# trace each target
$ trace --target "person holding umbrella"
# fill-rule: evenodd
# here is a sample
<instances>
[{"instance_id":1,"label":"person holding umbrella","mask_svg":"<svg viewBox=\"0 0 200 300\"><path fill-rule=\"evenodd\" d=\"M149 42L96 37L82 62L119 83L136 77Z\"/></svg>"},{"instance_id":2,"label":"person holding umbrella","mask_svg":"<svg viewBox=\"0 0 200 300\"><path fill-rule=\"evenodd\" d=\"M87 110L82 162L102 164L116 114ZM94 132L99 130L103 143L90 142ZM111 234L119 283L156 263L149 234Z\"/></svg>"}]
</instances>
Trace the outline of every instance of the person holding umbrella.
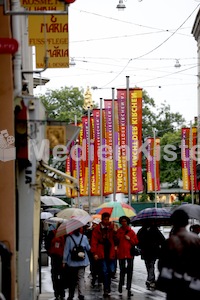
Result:
<instances>
[{"instance_id":1,"label":"person holding umbrella","mask_svg":"<svg viewBox=\"0 0 200 300\"><path fill-rule=\"evenodd\" d=\"M78 296L79 300L84 300L84 282L85 268L90 264L87 252L91 251L90 250L90 247L88 239L86 235L82 234L84 228L80 227L67 236L64 249L63 256L63 266L67 265L68 266L68 270L69 278L68 277L69 283L68 282L69 289L69 293L68 300L73 300L74 296L76 285L78 285ZM79 247L77 246L81 246L83 249L82 256L79 257L81 258L75 259L72 254L74 249Z\"/></svg>"},{"instance_id":2,"label":"person holding umbrella","mask_svg":"<svg viewBox=\"0 0 200 300\"><path fill-rule=\"evenodd\" d=\"M122 287L124 284L125 278L125 274L127 274L127 284L126 284L128 292L128 298L134 295L131 291L131 287L133 270L133 260L134 258L131 253L131 248L132 246L136 246L138 244L138 240L137 236L134 231L133 231L129 225L130 223L130 218L129 218L125 216L121 216L119 219L119 224L120 222L121 226L117 231L117 238L118 242L117 253L117 258L119 259L120 277L119 283L118 290L121 295L122 291Z\"/></svg>"},{"instance_id":3,"label":"person holding umbrella","mask_svg":"<svg viewBox=\"0 0 200 300\"><path fill-rule=\"evenodd\" d=\"M143 222L143 226L138 230L137 236L139 241L139 245L138 245L141 250L141 259L143 259L144 260L147 272L147 276L146 285L147 289L155 290L155 265L156 261L159 257L161 249L165 242L165 238L163 234L161 232L153 219L147 219Z\"/></svg>"}]
</instances>

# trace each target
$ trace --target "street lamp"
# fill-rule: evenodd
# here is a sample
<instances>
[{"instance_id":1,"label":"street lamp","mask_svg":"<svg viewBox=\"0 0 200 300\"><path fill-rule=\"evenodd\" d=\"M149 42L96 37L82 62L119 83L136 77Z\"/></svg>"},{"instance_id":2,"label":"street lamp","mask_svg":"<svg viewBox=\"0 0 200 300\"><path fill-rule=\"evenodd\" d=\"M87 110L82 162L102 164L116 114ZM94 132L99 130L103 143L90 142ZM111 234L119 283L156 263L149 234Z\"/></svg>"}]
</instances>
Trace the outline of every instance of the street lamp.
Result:
<instances>
[{"instance_id":1,"label":"street lamp","mask_svg":"<svg viewBox=\"0 0 200 300\"><path fill-rule=\"evenodd\" d=\"M124 3L123 4L123 0L119 0L119 2L117 6L116 7L119 11L123 11L126 7Z\"/></svg>"},{"instance_id":2,"label":"street lamp","mask_svg":"<svg viewBox=\"0 0 200 300\"><path fill-rule=\"evenodd\" d=\"M90 140L91 133L90 122L90 117L91 111L93 108L94 103L92 99L92 95L89 88L88 86L84 96L84 103L83 108L87 111L88 121L88 198L89 210L89 214L91 214L91 157Z\"/></svg>"},{"instance_id":3,"label":"street lamp","mask_svg":"<svg viewBox=\"0 0 200 300\"><path fill-rule=\"evenodd\" d=\"M180 68L181 66L181 65L178 59L176 59L176 62L174 66L176 68Z\"/></svg>"}]
</instances>

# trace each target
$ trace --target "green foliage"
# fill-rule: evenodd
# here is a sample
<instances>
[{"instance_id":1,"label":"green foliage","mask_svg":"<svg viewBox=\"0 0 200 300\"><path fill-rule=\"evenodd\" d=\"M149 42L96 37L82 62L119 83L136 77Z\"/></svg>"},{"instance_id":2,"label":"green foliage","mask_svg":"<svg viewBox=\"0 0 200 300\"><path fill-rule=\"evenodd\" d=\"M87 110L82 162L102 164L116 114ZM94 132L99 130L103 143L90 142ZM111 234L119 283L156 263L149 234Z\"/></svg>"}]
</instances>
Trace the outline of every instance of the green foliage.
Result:
<instances>
[{"instance_id":1,"label":"green foliage","mask_svg":"<svg viewBox=\"0 0 200 300\"><path fill-rule=\"evenodd\" d=\"M143 136L143 140L145 141L147 137L153 137L153 128L157 129L156 130L156 137L160 137L161 147L160 172L160 183L166 182L171 183L171 187L178 187L178 183L180 178L182 177L181 172L181 154L180 150L179 145L181 145L181 132L179 128L184 125L185 120L178 112L176 113L170 111L170 106L165 103L167 102L161 103L160 107L157 107L153 99L149 97L146 91L143 91L143 122L142 126ZM174 145L167 149L175 152L175 159L173 160L172 154L166 154L166 145ZM147 157L143 156L143 177L146 178L146 158ZM173 161L166 160L166 157L170 158Z\"/></svg>"},{"instance_id":2,"label":"green foliage","mask_svg":"<svg viewBox=\"0 0 200 300\"><path fill-rule=\"evenodd\" d=\"M184 197L184 202L192 203L192 196L189 194Z\"/></svg>"},{"instance_id":3,"label":"green foliage","mask_svg":"<svg viewBox=\"0 0 200 300\"><path fill-rule=\"evenodd\" d=\"M74 122L75 114L77 117L77 121L81 123L81 118L83 114L84 92L82 88L82 90L76 87L62 87L61 89L57 90L49 90L47 94L45 95L40 96L40 98L47 112L47 117L48 119L52 119L58 121L64 121L68 124Z\"/></svg>"},{"instance_id":4,"label":"green foliage","mask_svg":"<svg viewBox=\"0 0 200 300\"><path fill-rule=\"evenodd\" d=\"M181 150L179 146L181 145L181 132L182 131L178 130L177 131L165 133L161 138L160 145L161 143L161 150L160 171L160 181L163 182L167 182L172 184L172 187L178 187L178 182L182 175L181 164Z\"/></svg>"},{"instance_id":5,"label":"green foliage","mask_svg":"<svg viewBox=\"0 0 200 300\"><path fill-rule=\"evenodd\" d=\"M149 201L149 197L148 194L144 193L142 193L139 199L140 202L145 202Z\"/></svg>"}]
</instances>

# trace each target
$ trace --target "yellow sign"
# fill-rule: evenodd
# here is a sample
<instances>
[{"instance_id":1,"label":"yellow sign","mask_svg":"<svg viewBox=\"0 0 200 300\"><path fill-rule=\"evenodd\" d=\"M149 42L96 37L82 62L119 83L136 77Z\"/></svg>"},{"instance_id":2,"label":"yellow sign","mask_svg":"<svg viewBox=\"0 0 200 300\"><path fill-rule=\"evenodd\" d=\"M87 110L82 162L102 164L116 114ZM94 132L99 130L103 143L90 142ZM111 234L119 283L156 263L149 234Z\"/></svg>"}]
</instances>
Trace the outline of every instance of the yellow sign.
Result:
<instances>
[{"instance_id":1,"label":"yellow sign","mask_svg":"<svg viewBox=\"0 0 200 300\"><path fill-rule=\"evenodd\" d=\"M44 63L44 59L47 55L49 57L48 68L65 68L69 67L68 30L68 15L52 15L44 16L46 15L41 15L37 16L29 16L29 46L36 46L36 68L42 68L46 67Z\"/></svg>"},{"instance_id":2,"label":"yellow sign","mask_svg":"<svg viewBox=\"0 0 200 300\"><path fill-rule=\"evenodd\" d=\"M41 40L41 39L45 39L47 42L54 43L60 39L61 43L64 39L68 38L68 15L58 15L42 16L38 15L40 16L29 16L29 45L37 45L37 47Z\"/></svg>"},{"instance_id":3,"label":"yellow sign","mask_svg":"<svg viewBox=\"0 0 200 300\"><path fill-rule=\"evenodd\" d=\"M48 62L48 68L65 68L69 67L69 60L68 49L68 45L59 45L55 46L51 45L49 47L48 45L47 54L49 59ZM44 68L45 66L44 62L45 52L45 47L36 47L36 68Z\"/></svg>"},{"instance_id":4,"label":"yellow sign","mask_svg":"<svg viewBox=\"0 0 200 300\"><path fill-rule=\"evenodd\" d=\"M63 10L64 8L64 3L63 3L58 0L20 0L21 6L27 8L32 11L36 10ZM59 6L59 9L58 8Z\"/></svg>"}]
</instances>

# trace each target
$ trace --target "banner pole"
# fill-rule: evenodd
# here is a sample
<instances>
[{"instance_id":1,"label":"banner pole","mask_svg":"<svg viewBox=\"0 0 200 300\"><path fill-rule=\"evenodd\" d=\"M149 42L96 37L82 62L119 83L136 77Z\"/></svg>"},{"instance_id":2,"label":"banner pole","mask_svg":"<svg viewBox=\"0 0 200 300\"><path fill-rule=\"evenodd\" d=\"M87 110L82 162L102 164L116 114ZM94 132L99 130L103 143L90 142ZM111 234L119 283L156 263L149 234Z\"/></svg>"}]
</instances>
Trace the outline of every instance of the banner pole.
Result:
<instances>
[{"instance_id":1,"label":"banner pole","mask_svg":"<svg viewBox=\"0 0 200 300\"><path fill-rule=\"evenodd\" d=\"M90 132L91 130L90 121L90 113L91 111L89 105L88 107L88 194L89 210L89 214L91 214L91 155L90 134L91 136Z\"/></svg>"},{"instance_id":2,"label":"banner pole","mask_svg":"<svg viewBox=\"0 0 200 300\"><path fill-rule=\"evenodd\" d=\"M116 166L116 161L115 144L115 108L114 106L115 96L114 94L115 90L116 89L112 88L112 140L113 148L112 146L113 154L113 201L116 201L116 176L115 172Z\"/></svg>"},{"instance_id":3,"label":"banner pole","mask_svg":"<svg viewBox=\"0 0 200 300\"><path fill-rule=\"evenodd\" d=\"M156 130L157 129L153 128L153 132L154 146L154 153L153 157L154 163L154 184L155 200L155 208L157 208L157 194L156 190L157 182L156 165Z\"/></svg>"},{"instance_id":4,"label":"banner pole","mask_svg":"<svg viewBox=\"0 0 200 300\"><path fill-rule=\"evenodd\" d=\"M102 149L103 145L102 134L103 118L102 109L102 104L103 98L100 98L100 149L101 149L99 154L100 156L100 201L102 205L103 201L103 170L102 163L103 165Z\"/></svg>"},{"instance_id":5,"label":"banner pole","mask_svg":"<svg viewBox=\"0 0 200 300\"><path fill-rule=\"evenodd\" d=\"M190 176L191 192L191 196L192 204L194 204L194 191L193 186L194 188L194 177L193 162L192 154L193 138L192 127L192 123L190 120L190 135L189 142L190 164Z\"/></svg>"},{"instance_id":6,"label":"banner pole","mask_svg":"<svg viewBox=\"0 0 200 300\"><path fill-rule=\"evenodd\" d=\"M131 200L131 182L130 165L130 157L131 153L130 148L130 105L129 88L129 76L126 76L126 106L127 118L126 116L127 122L127 134L126 138L127 150L127 155L126 160L127 158L127 163L128 181L128 202L131 207L132 198Z\"/></svg>"}]
</instances>

